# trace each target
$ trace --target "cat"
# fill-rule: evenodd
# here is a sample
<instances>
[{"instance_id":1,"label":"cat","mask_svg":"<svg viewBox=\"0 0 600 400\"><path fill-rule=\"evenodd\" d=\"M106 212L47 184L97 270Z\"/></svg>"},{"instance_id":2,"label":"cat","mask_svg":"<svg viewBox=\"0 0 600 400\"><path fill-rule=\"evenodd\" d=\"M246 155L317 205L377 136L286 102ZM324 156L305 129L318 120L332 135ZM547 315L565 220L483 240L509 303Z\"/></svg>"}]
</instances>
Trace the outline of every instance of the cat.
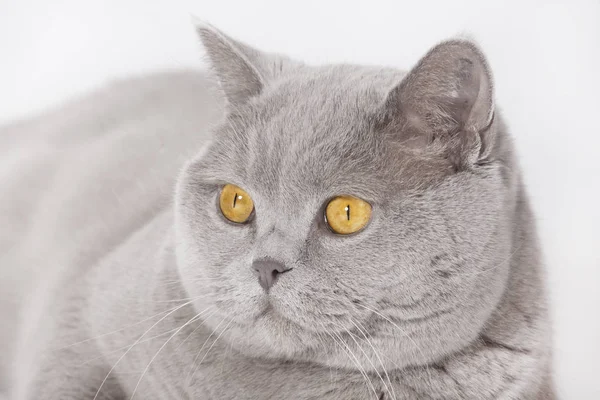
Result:
<instances>
[{"instance_id":1,"label":"cat","mask_svg":"<svg viewBox=\"0 0 600 400\"><path fill-rule=\"evenodd\" d=\"M551 371L551 339L544 270L533 217L509 133L495 102L491 72L483 53L472 42L456 38L436 45L409 71L351 65L310 66L283 56L259 51L204 23L196 27L213 71L182 71L126 80L33 119L2 128L0 266L2 274L0 390L10 399L378 399L554 399Z\"/></svg>"}]
</instances>

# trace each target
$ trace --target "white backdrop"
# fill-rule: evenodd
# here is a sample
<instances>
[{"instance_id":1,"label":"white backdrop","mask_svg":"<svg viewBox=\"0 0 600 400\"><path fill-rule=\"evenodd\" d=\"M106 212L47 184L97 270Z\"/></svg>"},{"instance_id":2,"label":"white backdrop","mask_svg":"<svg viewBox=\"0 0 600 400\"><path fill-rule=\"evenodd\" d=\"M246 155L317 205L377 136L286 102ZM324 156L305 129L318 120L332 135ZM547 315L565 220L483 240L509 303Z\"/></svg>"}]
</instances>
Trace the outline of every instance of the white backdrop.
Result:
<instances>
[{"instance_id":1,"label":"white backdrop","mask_svg":"<svg viewBox=\"0 0 600 400\"><path fill-rule=\"evenodd\" d=\"M547 259L555 320L556 368L561 399L600 399L599 369L600 349L600 169L596 157L600 151L600 129L597 117L600 112L600 1L489 2L473 1L324 1L122 0L92 1L0 0L0 123L32 114L117 77L165 68L202 67L200 48L190 23L190 12L236 37L266 50L283 52L312 63L345 62L392 65L408 69L433 43L453 35L469 33L478 40L487 54L495 74L498 103L503 110L515 136L539 222Z\"/></svg>"}]
</instances>

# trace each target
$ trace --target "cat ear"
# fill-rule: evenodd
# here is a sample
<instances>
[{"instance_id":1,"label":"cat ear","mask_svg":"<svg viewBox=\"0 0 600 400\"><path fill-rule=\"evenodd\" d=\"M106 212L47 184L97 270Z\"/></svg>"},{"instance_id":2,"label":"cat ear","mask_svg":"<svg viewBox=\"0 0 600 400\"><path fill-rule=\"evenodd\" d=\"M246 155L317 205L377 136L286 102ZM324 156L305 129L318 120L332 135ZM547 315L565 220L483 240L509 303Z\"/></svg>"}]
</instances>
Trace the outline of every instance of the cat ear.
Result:
<instances>
[{"instance_id":1,"label":"cat ear","mask_svg":"<svg viewBox=\"0 0 600 400\"><path fill-rule=\"evenodd\" d=\"M459 164L471 164L488 156L492 145L494 131L492 127L494 112L493 87L492 77L485 58L479 49L471 41L453 40L439 44L426 54L401 82L388 93L384 106L388 129L400 131L409 138L420 138L416 142L426 142L440 146L449 158Z\"/></svg>"},{"instance_id":2,"label":"cat ear","mask_svg":"<svg viewBox=\"0 0 600 400\"><path fill-rule=\"evenodd\" d=\"M247 45L231 38L205 22L192 18L209 59L212 68L215 72L225 96L230 104L235 106L243 104L253 97L259 95L266 85L281 75L295 63L284 57L262 52Z\"/></svg>"}]
</instances>

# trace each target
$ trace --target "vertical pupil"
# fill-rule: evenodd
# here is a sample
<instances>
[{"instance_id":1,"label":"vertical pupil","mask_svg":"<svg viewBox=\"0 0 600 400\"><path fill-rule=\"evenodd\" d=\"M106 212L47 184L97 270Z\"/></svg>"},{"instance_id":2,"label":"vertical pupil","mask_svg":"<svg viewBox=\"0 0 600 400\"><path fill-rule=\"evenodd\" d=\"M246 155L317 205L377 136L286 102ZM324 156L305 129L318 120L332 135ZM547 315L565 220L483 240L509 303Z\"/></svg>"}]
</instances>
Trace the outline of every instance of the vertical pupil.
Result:
<instances>
[{"instance_id":1,"label":"vertical pupil","mask_svg":"<svg viewBox=\"0 0 600 400\"><path fill-rule=\"evenodd\" d=\"M238 195L239 194L235 193L233 201L233 208L235 208L238 197Z\"/></svg>"},{"instance_id":2,"label":"vertical pupil","mask_svg":"<svg viewBox=\"0 0 600 400\"><path fill-rule=\"evenodd\" d=\"M348 222L350 219L350 205L348 204L345 209L346 210L347 218Z\"/></svg>"}]
</instances>

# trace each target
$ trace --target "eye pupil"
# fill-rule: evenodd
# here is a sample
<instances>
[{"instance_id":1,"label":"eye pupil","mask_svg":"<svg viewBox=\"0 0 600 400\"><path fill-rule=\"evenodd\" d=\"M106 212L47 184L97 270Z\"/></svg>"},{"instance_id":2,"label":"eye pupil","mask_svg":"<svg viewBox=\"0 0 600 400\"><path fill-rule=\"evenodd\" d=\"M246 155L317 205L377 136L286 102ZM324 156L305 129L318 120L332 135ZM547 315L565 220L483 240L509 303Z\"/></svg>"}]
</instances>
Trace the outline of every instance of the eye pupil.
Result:
<instances>
[{"instance_id":1,"label":"eye pupil","mask_svg":"<svg viewBox=\"0 0 600 400\"><path fill-rule=\"evenodd\" d=\"M372 207L369 203L361 199L347 195L344 195L336 197L329 201L325 210L325 219L330 228L337 234L345 235L355 233L364 228L371 218Z\"/></svg>"},{"instance_id":2,"label":"eye pupil","mask_svg":"<svg viewBox=\"0 0 600 400\"><path fill-rule=\"evenodd\" d=\"M244 223L248 221L253 213L254 205L251 197L241 188L231 184L226 184L221 190L219 204L221 213L230 221L237 223Z\"/></svg>"}]
</instances>

